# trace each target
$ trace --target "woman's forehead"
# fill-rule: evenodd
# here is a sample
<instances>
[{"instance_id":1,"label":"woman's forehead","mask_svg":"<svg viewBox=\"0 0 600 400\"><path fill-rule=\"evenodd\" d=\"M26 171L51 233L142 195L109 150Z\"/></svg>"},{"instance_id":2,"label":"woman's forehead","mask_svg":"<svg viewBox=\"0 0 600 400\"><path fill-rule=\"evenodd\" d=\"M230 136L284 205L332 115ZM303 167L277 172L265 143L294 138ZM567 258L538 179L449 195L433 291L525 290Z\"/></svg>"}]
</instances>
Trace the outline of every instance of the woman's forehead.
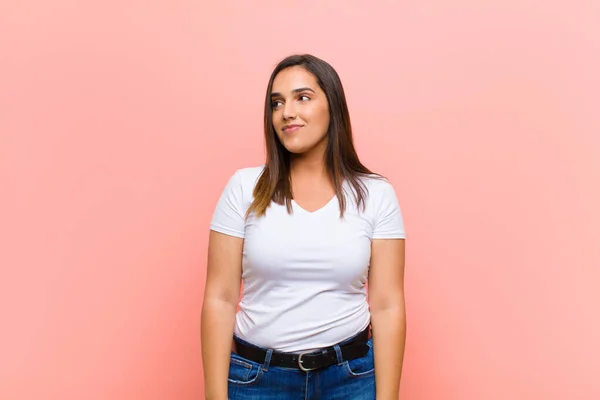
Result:
<instances>
[{"instance_id":1,"label":"woman's forehead","mask_svg":"<svg viewBox=\"0 0 600 400\"><path fill-rule=\"evenodd\" d=\"M291 67L279 72L273 81L272 92L285 93L292 92L300 88L309 88L316 92L319 88L316 79L313 74L312 74L305 69L300 67Z\"/></svg>"}]
</instances>

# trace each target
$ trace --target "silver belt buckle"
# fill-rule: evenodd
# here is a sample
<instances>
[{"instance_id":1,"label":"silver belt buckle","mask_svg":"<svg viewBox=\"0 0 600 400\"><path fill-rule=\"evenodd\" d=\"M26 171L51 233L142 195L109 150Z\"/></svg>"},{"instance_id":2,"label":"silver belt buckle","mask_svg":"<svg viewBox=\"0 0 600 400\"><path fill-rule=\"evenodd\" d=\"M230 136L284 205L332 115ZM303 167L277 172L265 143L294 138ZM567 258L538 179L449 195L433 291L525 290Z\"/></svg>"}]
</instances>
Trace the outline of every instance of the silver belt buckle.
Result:
<instances>
[{"instance_id":1,"label":"silver belt buckle","mask_svg":"<svg viewBox=\"0 0 600 400\"><path fill-rule=\"evenodd\" d=\"M303 365L303 361L302 359L304 355L311 353L312 352L304 352L298 355L298 365L301 370L305 372L311 371L317 369L315 368L305 368Z\"/></svg>"}]
</instances>

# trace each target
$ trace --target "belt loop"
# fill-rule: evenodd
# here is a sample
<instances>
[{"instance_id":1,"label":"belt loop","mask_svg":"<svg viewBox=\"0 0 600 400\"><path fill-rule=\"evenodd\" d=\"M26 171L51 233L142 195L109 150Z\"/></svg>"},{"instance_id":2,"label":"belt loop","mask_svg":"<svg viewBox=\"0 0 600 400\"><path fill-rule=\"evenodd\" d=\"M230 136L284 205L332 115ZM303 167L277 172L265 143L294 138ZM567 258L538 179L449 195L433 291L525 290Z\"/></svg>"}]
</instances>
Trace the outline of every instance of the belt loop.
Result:
<instances>
[{"instance_id":1,"label":"belt loop","mask_svg":"<svg viewBox=\"0 0 600 400\"><path fill-rule=\"evenodd\" d=\"M266 353L265 359L263 364L262 367L262 368L264 372L268 372L268 370L273 352L273 350L272 349L268 349Z\"/></svg>"},{"instance_id":2,"label":"belt loop","mask_svg":"<svg viewBox=\"0 0 600 400\"><path fill-rule=\"evenodd\" d=\"M344 362L340 346L338 345L340 344L336 344L334 347L336 353L338 364L339 365L340 365Z\"/></svg>"}]
</instances>

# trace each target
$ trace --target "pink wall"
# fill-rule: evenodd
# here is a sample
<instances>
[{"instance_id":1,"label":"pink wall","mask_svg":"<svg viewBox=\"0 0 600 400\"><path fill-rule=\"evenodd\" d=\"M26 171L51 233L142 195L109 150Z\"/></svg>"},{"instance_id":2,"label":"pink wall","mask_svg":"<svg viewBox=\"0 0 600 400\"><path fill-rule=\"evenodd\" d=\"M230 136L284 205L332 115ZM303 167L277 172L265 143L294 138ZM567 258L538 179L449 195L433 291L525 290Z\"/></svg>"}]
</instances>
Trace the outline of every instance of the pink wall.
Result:
<instances>
[{"instance_id":1,"label":"pink wall","mask_svg":"<svg viewBox=\"0 0 600 400\"><path fill-rule=\"evenodd\" d=\"M234 169L263 162L261 127L263 93L271 68L281 58L293 52L311 52L332 62L346 85L360 155L368 165L388 176L396 186L404 210L408 233L406 284L409 327L401 398L425 400L600 399L599 291L600 161L600 3L591 1L401 1L215 2L181 1L4 1L0 3L0 293L0 399L154 400L202 398L199 324L209 219L219 192Z\"/></svg>"}]
</instances>

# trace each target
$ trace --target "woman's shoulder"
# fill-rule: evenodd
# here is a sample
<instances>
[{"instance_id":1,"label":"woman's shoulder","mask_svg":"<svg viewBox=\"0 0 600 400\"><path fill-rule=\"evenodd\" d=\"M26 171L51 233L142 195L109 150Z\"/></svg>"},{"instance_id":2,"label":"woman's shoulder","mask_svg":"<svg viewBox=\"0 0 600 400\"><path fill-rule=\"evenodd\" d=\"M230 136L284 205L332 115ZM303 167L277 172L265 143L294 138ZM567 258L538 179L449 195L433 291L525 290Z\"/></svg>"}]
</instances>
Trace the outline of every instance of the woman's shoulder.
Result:
<instances>
[{"instance_id":1,"label":"woman's shoulder","mask_svg":"<svg viewBox=\"0 0 600 400\"><path fill-rule=\"evenodd\" d=\"M364 182L368 192L366 204L366 208L367 214L372 218L374 229L373 234L373 238L405 238L403 217L398 197L393 185L389 179L380 175L374 175L365 177Z\"/></svg>"},{"instance_id":2,"label":"woman's shoulder","mask_svg":"<svg viewBox=\"0 0 600 400\"><path fill-rule=\"evenodd\" d=\"M368 211L377 213L383 207L390 204L398 204L398 196L393 184L387 177L377 174L369 174L361 177L361 181L363 184L366 192L365 205Z\"/></svg>"},{"instance_id":3,"label":"woman's shoulder","mask_svg":"<svg viewBox=\"0 0 600 400\"><path fill-rule=\"evenodd\" d=\"M389 179L381 175L377 174L368 174L360 176L360 178L369 193L373 193L375 196L380 195L385 195L394 190L393 186Z\"/></svg>"},{"instance_id":4,"label":"woman's shoulder","mask_svg":"<svg viewBox=\"0 0 600 400\"><path fill-rule=\"evenodd\" d=\"M246 203L252 199L252 195L257 182L265 167L264 165L245 167L237 169L232 173L226 186L225 191L233 194L237 198L240 203Z\"/></svg>"},{"instance_id":5,"label":"woman's shoulder","mask_svg":"<svg viewBox=\"0 0 600 400\"><path fill-rule=\"evenodd\" d=\"M236 170L234 175L238 176L238 178L242 184L254 186L262 173L265 167L264 163L263 165L255 166L244 167Z\"/></svg>"},{"instance_id":6,"label":"woman's shoulder","mask_svg":"<svg viewBox=\"0 0 600 400\"><path fill-rule=\"evenodd\" d=\"M254 188L264 168L264 164L260 166L245 167L234 170L230 175L224 188L221 193L219 201L217 205L217 211L223 208L233 208L239 215L243 214L252 201Z\"/></svg>"}]
</instances>

